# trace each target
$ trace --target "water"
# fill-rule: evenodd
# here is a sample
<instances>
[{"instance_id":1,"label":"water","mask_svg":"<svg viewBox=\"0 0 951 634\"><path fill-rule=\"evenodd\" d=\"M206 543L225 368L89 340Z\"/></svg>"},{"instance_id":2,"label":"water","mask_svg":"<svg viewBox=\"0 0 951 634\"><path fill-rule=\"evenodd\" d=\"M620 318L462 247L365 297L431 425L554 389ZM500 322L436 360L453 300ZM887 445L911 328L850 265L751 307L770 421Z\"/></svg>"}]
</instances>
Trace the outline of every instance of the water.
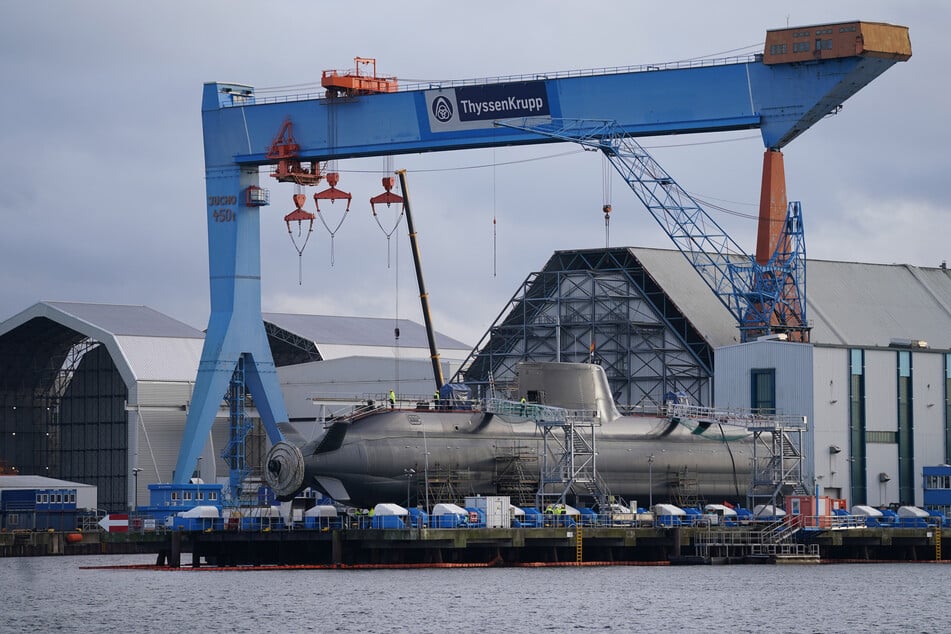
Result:
<instances>
[{"instance_id":1,"label":"water","mask_svg":"<svg viewBox=\"0 0 951 634\"><path fill-rule=\"evenodd\" d=\"M225 571L84 570L81 566L154 563L154 556L0 558L0 632L179 632L216 631L290 634L294 632L433 632L463 634L472 632L703 631L722 629L732 632L843 632L876 631L945 632L951 630L946 602L951 566L931 564L852 564L809 566L756 566L529 568L476 569Z\"/></svg>"}]
</instances>

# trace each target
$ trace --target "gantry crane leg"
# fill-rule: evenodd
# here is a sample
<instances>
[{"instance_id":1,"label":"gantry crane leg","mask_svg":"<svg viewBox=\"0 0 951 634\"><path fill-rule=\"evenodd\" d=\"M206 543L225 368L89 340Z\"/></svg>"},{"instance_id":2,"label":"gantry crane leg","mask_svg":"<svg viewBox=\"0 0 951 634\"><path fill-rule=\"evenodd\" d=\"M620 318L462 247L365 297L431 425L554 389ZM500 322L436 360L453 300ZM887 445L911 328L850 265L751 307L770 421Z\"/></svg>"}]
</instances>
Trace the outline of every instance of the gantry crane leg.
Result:
<instances>
[{"instance_id":1,"label":"gantry crane leg","mask_svg":"<svg viewBox=\"0 0 951 634\"><path fill-rule=\"evenodd\" d=\"M226 393L239 359L245 358L245 381L269 438L273 444L284 438L276 424L289 420L261 314L260 253L260 207L246 205L244 193L248 186L258 186L257 168L210 168L206 170L207 210L209 252L211 313L181 446L173 478L173 483L186 483L191 476Z\"/></svg>"}]
</instances>

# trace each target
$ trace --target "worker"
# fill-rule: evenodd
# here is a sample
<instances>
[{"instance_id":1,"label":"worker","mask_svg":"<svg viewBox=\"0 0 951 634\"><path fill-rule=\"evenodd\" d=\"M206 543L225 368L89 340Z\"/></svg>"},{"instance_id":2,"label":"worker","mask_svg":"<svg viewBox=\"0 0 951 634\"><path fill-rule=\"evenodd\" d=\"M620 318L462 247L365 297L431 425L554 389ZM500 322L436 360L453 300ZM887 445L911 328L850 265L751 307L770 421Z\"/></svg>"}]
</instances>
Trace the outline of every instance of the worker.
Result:
<instances>
[{"instance_id":1,"label":"worker","mask_svg":"<svg viewBox=\"0 0 951 634\"><path fill-rule=\"evenodd\" d=\"M523 416L525 415L526 407L526 400L524 396L520 399L519 403L520 403L519 413Z\"/></svg>"},{"instance_id":2,"label":"worker","mask_svg":"<svg viewBox=\"0 0 951 634\"><path fill-rule=\"evenodd\" d=\"M390 404L390 408L394 410L396 402L396 397L395 392L391 389L389 392L389 396L388 396Z\"/></svg>"},{"instance_id":3,"label":"worker","mask_svg":"<svg viewBox=\"0 0 951 634\"><path fill-rule=\"evenodd\" d=\"M438 389L434 394L433 400L434 406L437 410L439 409L440 405L440 395Z\"/></svg>"}]
</instances>

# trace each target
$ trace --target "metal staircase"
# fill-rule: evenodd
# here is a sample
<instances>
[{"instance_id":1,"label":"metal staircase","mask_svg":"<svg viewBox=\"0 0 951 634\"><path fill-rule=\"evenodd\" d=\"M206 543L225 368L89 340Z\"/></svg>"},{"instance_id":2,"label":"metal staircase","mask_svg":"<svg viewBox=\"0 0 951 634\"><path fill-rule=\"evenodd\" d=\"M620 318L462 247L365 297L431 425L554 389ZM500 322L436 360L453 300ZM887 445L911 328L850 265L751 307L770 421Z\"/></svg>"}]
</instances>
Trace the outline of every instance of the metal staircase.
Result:
<instances>
[{"instance_id":1,"label":"metal staircase","mask_svg":"<svg viewBox=\"0 0 951 634\"><path fill-rule=\"evenodd\" d=\"M797 559L801 561L819 561L819 547L817 543L808 544L797 542L793 538L801 529L797 523L781 520L776 522L747 529L734 527L726 528L708 526L707 530L699 532L694 536L694 548L696 556L706 561L757 558Z\"/></svg>"}]
</instances>

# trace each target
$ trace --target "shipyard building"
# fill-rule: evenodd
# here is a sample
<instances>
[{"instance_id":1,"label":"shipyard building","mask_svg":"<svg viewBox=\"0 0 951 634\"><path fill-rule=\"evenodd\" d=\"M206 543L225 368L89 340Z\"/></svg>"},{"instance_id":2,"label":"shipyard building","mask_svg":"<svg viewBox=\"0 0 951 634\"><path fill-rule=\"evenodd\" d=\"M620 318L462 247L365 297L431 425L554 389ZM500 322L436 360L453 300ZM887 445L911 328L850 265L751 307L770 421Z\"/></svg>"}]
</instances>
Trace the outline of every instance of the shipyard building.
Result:
<instances>
[{"instance_id":1,"label":"shipyard building","mask_svg":"<svg viewBox=\"0 0 951 634\"><path fill-rule=\"evenodd\" d=\"M947 479L922 477L927 468L951 462L951 273L947 269L810 260L807 299L811 344L770 339L741 343L736 323L680 251L639 248L557 251L540 270L529 275L475 348L437 333L444 375L469 384L477 394L517 385L516 364L525 361L587 362L602 365L621 411L654 412L671 392L685 394L695 403L726 408L753 408L806 418L803 479L822 494L857 504L924 503L926 495ZM203 343L203 332L146 307L41 302L0 323L0 460L5 470L96 484L101 508L118 511L147 496L147 483L171 481ZM384 398L392 388L407 402L433 397L432 367L424 327L411 321L265 313L264 322L290 418L288 431L310 439L322 432L322 421L355 402ZM220 456L229 443L228 408L223 404L196 470L205 480L227 481L228 467ZM267 448L264 432L256 425L247 444L247 460L257 469ZM253 403L248 403L248 417L256 419Z\"/></svg>"}]
</instances>

